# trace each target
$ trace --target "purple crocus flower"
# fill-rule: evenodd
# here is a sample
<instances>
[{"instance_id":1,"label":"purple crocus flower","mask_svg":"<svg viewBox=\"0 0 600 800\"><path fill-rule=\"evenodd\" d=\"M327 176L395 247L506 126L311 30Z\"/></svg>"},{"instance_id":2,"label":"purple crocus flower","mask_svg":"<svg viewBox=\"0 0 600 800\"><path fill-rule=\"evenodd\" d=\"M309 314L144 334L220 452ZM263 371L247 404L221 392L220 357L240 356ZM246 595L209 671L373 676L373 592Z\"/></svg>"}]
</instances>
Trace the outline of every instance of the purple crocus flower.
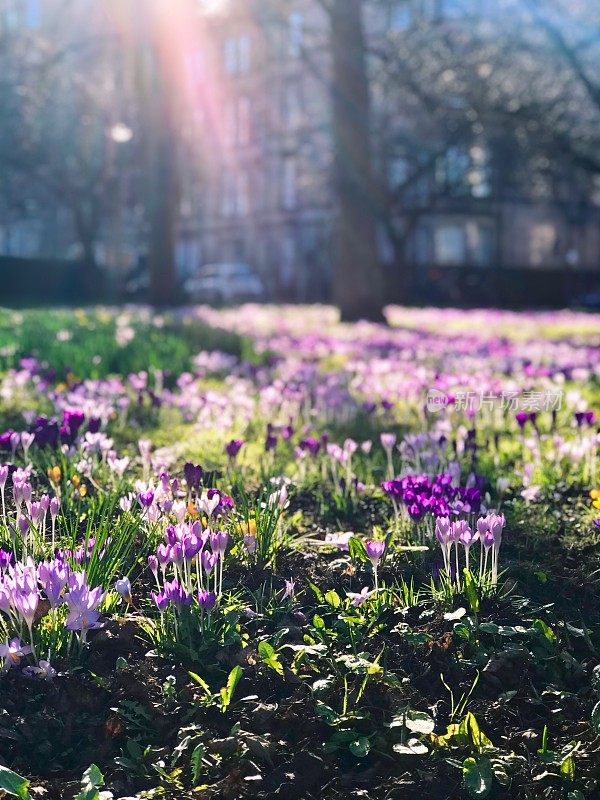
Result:
<instances>
[{"instance_id":1,"label":"purple crocus flower","mask_svg":"<svg viewBox=\"0 0 600 800\"><path fill-rule=\"evenodd\" d=\"M184 466L184 476L187 484L190 489L198 490L204 474L203 468L199 465L195 465L188 461Z\"/></svg>"},{"instance_id":2,"label":"purple crocus flower","mask_svg":"<svg viewBox=\"0 0 600 800\"><path fill-rule=\"evenodd\" d=\"M240 451L243 445L243 441L239 439L233 439L227 443L225 447L225 451L230 459L235 459Z\"/></svg>"},{"instance_id":3,"label":"purple crocus flower","mask_svg":"<svg viewBox=\"0 0 600 800\"><path fill-rule=\"evenodd\" d=\"M138 498L141 505L145 508L149 508L152 504L154 500L154 493L151 489L147 491L138 493Z\"/></svg>"},{"instance_id":4,"label":"purple crocus flower","mask_svg":"<svg viewBox=\"0 0 600 800\"><path fill-rule=\"evenodd\" d=\"M214 592L210 592L206 590L203 590L198 593L198 602L200 607L202 611L206 611L210 612L215 605L216 601L216 596Z\"/></svg>"},{"instance_id":5,"label":"purple crocus flower","mask_svg":"<svg viewBox=\"0 0 600 800\"><path fill-rule=\"evenodd\" d=\"M165 583L164 591L170 602L177 608L191 605L192 599L191 595L187 593L177 579L175 579L170 583Z\"/></svg>"},{"instance_id":6,"label":"purple crocus flower","mask_svg":"<svg viewBox=\"0 0 600 800\"><path fill-rule=\"evenodd\" d=\"M203 569L207 575L210 575L214 568L217 562L218 558L218 553L211 553L206 550L202 552L201 560Z\"/></svg>"},{"instance_id":7,"label":"purple crocus flower","mask_svg":"<svg viewBox=\"0 0 600 800\"><path fill-rule=\"evenodd\" d=\"M151 597L158 609L161 613L165 611L168 606L170 602L169 598L165 592L161 591L160 593L151 592Z\"/></svg>"},{"instance_id":8,"label":"purple crocus flower","mask_svg":"<svg viewBox=\"0 0 600 800\"><path fill-rule=\"evenodd\" d=\"M310 453L313 457L316 457L321 447L321 443L320 440L314 437L308 437L300 441L299 446L302 451L306 451Z\"/></svg>"},{"instance_id":9,"label":"purple crocus flower","mask_svg":"<svg viewBox=\"0 0 600 800\"><path fill-rule=\"evenodd\" d=\"M365 543L365 548L367 555L375 569L377 568L379 562L385 551L385 542L377 540L367 540Z\"/></svg>"},{"instance_id":10,"label":"purple crocus flower","mask_svg":"<svg viewBox=\"0 0 600 800\"><path fill-rule=\"evenodd\" d=\"M515 419L521 429L523 429L525 425L529 419L529 414L526 412L519 412L515 415Z\"/></svg>"}]
</instances>

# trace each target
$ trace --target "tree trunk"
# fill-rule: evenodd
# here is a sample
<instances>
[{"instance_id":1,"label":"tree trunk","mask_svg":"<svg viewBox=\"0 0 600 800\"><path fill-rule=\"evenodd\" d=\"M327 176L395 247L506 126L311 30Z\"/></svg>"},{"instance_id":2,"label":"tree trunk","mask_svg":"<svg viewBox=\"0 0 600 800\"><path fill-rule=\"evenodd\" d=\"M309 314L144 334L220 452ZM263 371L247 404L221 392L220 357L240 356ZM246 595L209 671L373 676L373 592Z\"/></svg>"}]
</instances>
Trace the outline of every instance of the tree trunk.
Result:
<instances>
[{"instance_id":1,"label":"tree trunk","mask_svg":"<svg viewBox=\"0 0 600 800\"><path fill-rule=\"evenodd\" d=\"M178 179L175 95L172 85L169 68L157 43L158 32L158 13L155 19L151 20L146 40L141 44L140 95L145 138L146 212L146 222L148 230L148 265L150 281L150 303L159 306L169 306L176 302L178 293L178 282L175 257L178 198Z\"/></svg>"},{"instance_id":2,"label":"tree trunk","mask_svg":"<svg viewBox=\"0 0 600 800\"><path fill-rule=\"evenodd\" d=\"M362 13L362 0L332 0L330 16L330 34L333 59L332 89L333 99L334 178L338 209L338 216L334 222L333 289L334 302L339 307L342 319L350 321L360 319L382 320L383 302L383 274L377 251L377 223L380 216L380 200L373 169L371 149L370 103L365 51L365 42Z\"/></svg>"}]
</instances>

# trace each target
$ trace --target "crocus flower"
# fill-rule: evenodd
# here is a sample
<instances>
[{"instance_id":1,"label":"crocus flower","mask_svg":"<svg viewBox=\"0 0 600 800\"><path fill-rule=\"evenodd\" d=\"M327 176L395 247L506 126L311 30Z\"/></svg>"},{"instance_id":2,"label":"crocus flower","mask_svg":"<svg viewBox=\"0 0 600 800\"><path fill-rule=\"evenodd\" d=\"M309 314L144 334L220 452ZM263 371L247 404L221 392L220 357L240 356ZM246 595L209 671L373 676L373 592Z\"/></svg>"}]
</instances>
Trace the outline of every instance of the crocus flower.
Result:
<instances>
[{"instance_id":1,"label":"crocus flower","mask_svg":"<svg viewBox=\"0 0 600 800\"><path fill-rule=\"evenodd\" d=\"M154 492L151 490L144 492L140 492L138 495L138 499L142 507L147 509L151 506L154 500Z\"/></svg>"},{"instance_id":2,"label":"crocus flower","mask_svg":"<svg viewBox=\"0 0 600 800\"><path fill-rule=\"evenodd\" d=\"M4 644L0 645L0 657L4 658L4 664L2 668L2 672L6 672L14 667L18 667L22 658L32 652L31 646L23 645L18 637L15 637Z\"/></svg>"},{"instance_id":3,"label":"crocus flower","mask_svg":"<svg viewBox=\"0 0 600 800\"><path fill-rule=\"evenodd\" d=\"M367 586L364 586L360 593L347 592L347 596L350 600L352 605L356 607L360 607L362 605L371 597L375 594L374 590L369 590Z\"/></svg>"},{"instance_id":4,"label":"crocus flower","mask_svg":"<svg viewBox=\"0 0 600 800\"><path fill-rule=\"evenodd\" d=\"M290 579L285 579L285 591L282 599L286 599L288 598L293 600L295 593L295 581Z\"/></svg>"},{"instance_id":5,"label":"crocus flower","mask_svg":"<svg viewBox=\"0 0 600 800\"><path fill-rule=\"evenodd\" d=\"M391 451L394 447L397 439L396 434L392 433L381 433L380 438L381 443L383 447L386 451Z\"/></svg>"},{"instance_id":6,"label":"crocus flower","mask_svg":"<svg viewBox=\"0 0 600 800\"><path fill-rule=\"evenodd\" d=\"M377 566L385 550L385 542L377 540L366 540L365 545L366 553L374 567Z\"/></svg>"},{"instance_id":7,"label":"crocus flower","mask_svg":"<svg viewBox=\"0 0 600 800\"><path fill-rule=\"evenodd\" d=\"M375 583L375 590L378 590L378 564L385 551L385 542L376 540L367 540L365 543L365 549L368 557L372 563Z\"/></svg>"},{"instance_id":8,"label":"crocus flower","mask_svg":"<svg viewBox=\"0 0 600 800\"><path fill-rule=\"evenodd\" d=\"M184 466L184 477L189 488L197 490L203 477L203 468L199 465L195 465L188 461Z\"/></svg>"},{"instance_id":9,"label":"crocus flower","mask_svg":"<svg viewBox=\"0 0 600 800\"><path fill-rule=\"evenodd\" d=\"M57 675L57 671L48 660L43 660L42 658L37 666L29 665L23 669L23 674L29 677L38 677L45 680L50 681Z\"/></svg>"},{"instance_id":10,"label":"crocus flower","mask_svg":"<svg viewBox=\"0 0 600 800\"><path fill-rule=\"evenodd\" d=\"M204 611L211 611L215 605L216 601L216 596L214 592L210 592L206 590L203 590L198 593L198 601L200 608Z\"/></svg>"},{"instance_id":11,"label":"crocus flower","mask_svg":"<svg viewBox=\"0 0 600 800\"><path fill-rule=\"evenodd\" d=\"M241 449L243 445L243 441L238 439L233 439L227 443L225 447L225 451L228 456L232 460L236 458Z\"/></svg>"},{"instance_id":12,"label":"crocus flower","mask_svg":"<svg viewBox=\"0 0 600 800\"><path fill-rule=\"evenodd\" d=\"M131 584L129 579L126 575L123 579L118 579L115 583L115 589L118 593L129 605L132 601L131 590Z\"/></svg>"}]
</instances>

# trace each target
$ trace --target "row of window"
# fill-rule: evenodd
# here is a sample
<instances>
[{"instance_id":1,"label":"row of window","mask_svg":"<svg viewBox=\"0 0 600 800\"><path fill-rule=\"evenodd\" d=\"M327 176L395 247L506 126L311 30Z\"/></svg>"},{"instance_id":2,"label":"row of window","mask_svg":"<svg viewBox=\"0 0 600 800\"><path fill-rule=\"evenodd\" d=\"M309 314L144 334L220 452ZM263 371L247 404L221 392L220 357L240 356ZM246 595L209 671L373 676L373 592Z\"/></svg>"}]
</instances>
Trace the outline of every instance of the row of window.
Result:
<instances>
[{"instance_id":1,"label":"row of window","mask_svg":"<svg viewBox=\"0 0 600 800\"><path fill-rule=\"evenodd\" d=\"M457 19L474 13L484 11L482 0L390 0L388 22L390 30L399 32L407 30L420 19Z\"/></svg>"},{"instance_id":2,"label":"row of window","mask_svg":"<svg viewBox=\"0 0 600 800\"><path fill-rule=\"evenodd\" d=\"M251 190L250 172L246 169L241 168L234 171L228 170L223 173L221 189L221 214L226 217L247 216L253 211L251 197L255 197ZM292 211L298 207L298 173L297 162L294 157L288 157L283 159L280 177L279 202L282 209ZM262 205L263 199L258 192L258 202Z\"/></svg>"},{"instance_id":3,"label":"row of window","mask_svg":"<svg viewBox=\"0 0 600 800\"><path fill-rule=\"evenodd\" d=\"M430 230L423 227L417 242L417 256L421 262L426 263L431 259L438 266L458 266L466 264L483 267L493 266L495 261L496 233L494 223L487 221L465 220L466 221L440 222L434 227L432 240ZM554 261L558 254L558 238L555 226L549 222L539 222L533 224L528 231L527 255L529 264L539 268L549 261ZM570 250L564 257L567 263L572 263L574 250ZM433 247L433 253L430 252L430 240Z\"/></svg>"},{"instance_id":4,"label":"row of window","mask_svg":"<svg viewBox=\"0 0 600 800\"><path fill-rule=\"evenodd\" d=\"M225 142L229 145L246 146L253 140L254 116L251 98L246 95L241 95L236 99L229 102L226 106L224 115L225 119L225 129L224 134ZM294 130L300 125L304 118L304 106L301 88L299 83L295 81L287 84L284 88L284 93L282 99L282 123L286 130Z\"/></svg>"}]
</instances>

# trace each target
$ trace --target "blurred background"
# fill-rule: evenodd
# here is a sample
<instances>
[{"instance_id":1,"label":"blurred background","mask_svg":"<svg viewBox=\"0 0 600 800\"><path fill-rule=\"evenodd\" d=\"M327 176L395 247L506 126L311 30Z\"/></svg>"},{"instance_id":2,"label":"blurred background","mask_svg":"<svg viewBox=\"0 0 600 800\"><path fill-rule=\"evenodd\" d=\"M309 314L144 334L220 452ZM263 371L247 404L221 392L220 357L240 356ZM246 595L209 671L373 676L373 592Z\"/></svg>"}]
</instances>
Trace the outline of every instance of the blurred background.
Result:
<instances>
[{"instance_id":1,"label":"blurred background","mask_svg":"<svg viewBox=\"0 0 600 800\"><path fill-rule=\"evenodd\" d=\"M378 318L385 303L542 307L600 307L600 3L596 0L0 0L0 304L149 301L162 306L185 302L335 302L347 319Z\"/></svg>"}]
</instances>

